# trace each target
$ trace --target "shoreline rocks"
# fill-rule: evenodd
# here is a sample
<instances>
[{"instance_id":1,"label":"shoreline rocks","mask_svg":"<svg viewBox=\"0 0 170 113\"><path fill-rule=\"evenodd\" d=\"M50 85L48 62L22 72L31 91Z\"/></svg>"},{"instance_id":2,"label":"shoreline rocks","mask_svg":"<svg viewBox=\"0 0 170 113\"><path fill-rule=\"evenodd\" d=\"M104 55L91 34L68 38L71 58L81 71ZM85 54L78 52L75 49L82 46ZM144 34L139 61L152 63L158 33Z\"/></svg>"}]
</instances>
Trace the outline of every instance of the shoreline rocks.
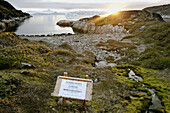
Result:
<instances>
[{"instance_id":1,"label":"shoreline rocks","mask_svg":"<svg viewBox=\"0 0 170 113\"><path fill-rule=\"evenodd\" d=\"M108 34L119 33L123 33L128 34L128 30L125 29L124 26L122 26L118 25L114 26L110 24L99 26L95 25L95 23L91 22L79 21L81 20L75 21L66 20L62 20L58 22L57 25L64 27L73 27L71 28L75 31L74 32L84 33L93 34Z\"/></svg>"},{"instance_id":2,"label":"shoreline rocks","mask_svg":"<svg viewBox=\"0 0 170 113\"><path fill-rule=\"evenodd\" d=\"M64 27L71 27L71 25L72 25L74 21L68 20L59 20L61 21L57 22L57 25Z\"/></svg>"},{"instance_id":3,"label":"shoreline rocks","mask_svg":"<svg viewBox=\"0 0 170 113\"><path fill-rule=\"evenodd\" d=\"M83 18L76 21L66 20L61 20L56 24L62 27L72 27L72 29L76 32L82 33L87 34L85 33L92 34L107 34L122 33L129 34L128 26L127 24L127 20L129 23L130 24L135 24L135 21L139 21L137 20L146 21L154 20L159 21L164 21L160 14L154 13L149 12L144 10L133 10L129 11L121 11L116 15L112 14L106 17L95 16L88 18ZM128 18L129 19L133 19L134 21L128 21Z\"/></svg>"},{"instance_id":4,"label":"shoreline rocks","mask_svg":"<svg viewBox=\"0 0 170 113\"><path fill-rule=\"evenodd\" d=\"M19 23L28 18L32 16L31 15L27 13L23 12L20 10L15 9L9 2L2 0L0 0L0 32L9 31L7 30L18 25Z\"/></svg>"},{"instance_id":5,"label":"shoreline rocks","mask_svg":"<svg viewBox=\"0 0 170 113\"><path fill-rule=\"evenodd\" d=\"M10 28L17 26L20 22L22 22L26 19L30 18L32 16L25 16L23 17L18 17L10 19L4 19L0 21L0 32L3 32L9 29Z\"/></svg>"}]
</instances>

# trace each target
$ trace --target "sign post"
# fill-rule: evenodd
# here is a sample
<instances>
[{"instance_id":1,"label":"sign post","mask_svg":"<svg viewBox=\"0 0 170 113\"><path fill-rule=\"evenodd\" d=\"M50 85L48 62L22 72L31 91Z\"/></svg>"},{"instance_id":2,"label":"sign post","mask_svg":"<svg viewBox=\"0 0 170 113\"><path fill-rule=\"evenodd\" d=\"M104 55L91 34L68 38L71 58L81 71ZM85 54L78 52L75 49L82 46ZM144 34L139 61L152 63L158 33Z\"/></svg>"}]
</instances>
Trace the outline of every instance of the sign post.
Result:
<instances>
[{"instance_id":1,"label":"sign post","mask_svg":"<svg viewBox=\"0 0 170 113\"><path fill-rule=\"evenodd\" d=\"M67 72L64 72L64 76L58 76L58 77L55 87L54 92L52 94L53 96L62 97L63 99L62 105L64 106L65 105L65 101L67 100L76 101L82 102L83 105L82 108L85 109L85 102L87 101L91 101L92 97L92 93L93 81L90 79L88 79L88 75L85 76L85 79L72 77L67 77Z\"/></svg>"},{"instance_id":2,"label":"sign post","mask_svg":"<svg viewBox=\"0 0 170 113\"><path fill-rule=\"evenodd\" d=\"M66 99L63 97L63 100L62 105L65 106ZM66 72L64 72L64 76L67 76L69 74Z\"/></svg>"}]
</instances>

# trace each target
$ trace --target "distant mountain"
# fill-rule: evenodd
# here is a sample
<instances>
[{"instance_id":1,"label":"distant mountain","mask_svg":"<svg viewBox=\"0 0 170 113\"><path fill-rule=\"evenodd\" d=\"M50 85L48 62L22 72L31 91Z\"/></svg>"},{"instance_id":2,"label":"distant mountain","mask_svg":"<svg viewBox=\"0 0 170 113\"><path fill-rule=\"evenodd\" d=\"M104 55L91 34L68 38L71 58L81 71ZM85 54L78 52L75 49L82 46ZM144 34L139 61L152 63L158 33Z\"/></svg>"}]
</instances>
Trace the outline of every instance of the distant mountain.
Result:
<instances>
[{"instance_id":1,"label":"distant mountain","mask_svg":"<svg viewBox=\"0 0 170 113\"><path fill-rule=\"evenodd\" d=\"M29 14L34 15L50 15L55 13L56 12L49 9L48 10L42 11L28 11Z\"/></svg>"},{"instance_id":2,"label":"distant mountain","mask_svg":"<svg viewBox=\"0 0 170 113\"><path fill-rule=\"evenodd\" d=\"M161 14L159 15L164 16L170 16L170 4L168 4L164 5L156 6L144 8L143 10L145 10L149 12Z\"/></svg>"},{"instance_id":3,"label":"distant mountain","mask_svg":"<svg viewBox=\"0 0 170 113\"><path fill-rule=\"evenodd\" d=\"M49 9L48 10L42 11L28 11L28 13L30 13L32 15L64 15L69 19L75 19L90 16L88 17L92 16L97 15L103 15L107 13L103 11L87 11L83 10L73 11L59 11L61 12L57 11L53 11Z\"/></svg>"},{"instance_id":4,"label":"distant mountain","mask_svg":"<svg viewBox=\"0 0 170 113\"><path fill-rule=\"evenodd\" d=\"M15 9L10 3L4 0L0 0L0 20L5 19L11 19L15 17L19 17L30 16L28 13L25 13L20 10Z\"/></svg>"}]
</instances>

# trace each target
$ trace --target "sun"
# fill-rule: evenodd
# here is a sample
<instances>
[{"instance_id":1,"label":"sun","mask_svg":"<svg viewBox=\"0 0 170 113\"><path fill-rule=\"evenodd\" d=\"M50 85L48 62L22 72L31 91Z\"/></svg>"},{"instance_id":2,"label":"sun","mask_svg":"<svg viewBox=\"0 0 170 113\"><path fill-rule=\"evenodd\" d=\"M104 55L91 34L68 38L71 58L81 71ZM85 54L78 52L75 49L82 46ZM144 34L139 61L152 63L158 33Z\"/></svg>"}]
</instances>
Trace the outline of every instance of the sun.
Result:
<instances>
[{"instance_id":1,"label":"sun","mask_svg":"<svg viewBox=\"0 0 170 113\"><path fill-rule=\"evenodd\" d=\"M114 9L107 9L106 12L108 12L104 15L102 16L107 16L112 14L116 15L120 12L118 11L122 11L122 9L112 8Z\"/></svg>"},{"instance_id":2,"label":"sun","mask_svg":"<svg viewBox=\"0 0 170 113\"><path fill-rule=\"evenodd\" d=\"M107 13L104 15L107 16L111 14L117 15L119 12L120 11L124 10L123 9L123 6L120 4L111 4L105 8Z\"/></svg>"}]
</instances>

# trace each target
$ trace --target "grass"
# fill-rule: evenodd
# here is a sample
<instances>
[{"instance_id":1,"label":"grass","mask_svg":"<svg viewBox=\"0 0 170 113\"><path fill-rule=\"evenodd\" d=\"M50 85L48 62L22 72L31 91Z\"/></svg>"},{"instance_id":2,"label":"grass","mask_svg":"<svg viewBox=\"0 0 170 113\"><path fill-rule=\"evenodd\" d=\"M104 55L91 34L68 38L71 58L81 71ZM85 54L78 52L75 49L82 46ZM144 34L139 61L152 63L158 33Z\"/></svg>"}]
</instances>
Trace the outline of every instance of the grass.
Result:
<instances>
[{"instance_id":1,"label":"grass","mask_svg":"<svg viewBox=\"0 0 170 113\"><path fill-rule=\"evenodd\" d=\"M170 31L169 26L170 28L170 23L168 22L158 22L155 21L151 22L147 22L134 25L131 30L132 30L133 34L133 36L131 36L131 39L135 38L137 39L139 43L149 45L149 48L148 48L138 56L139 58L139 60L131 63L135 64L136 63L141 65L144 67L155 69L159 69L164 70L162 69L170 68L170 59L168 58L170 53L168 52L170 52L168 48L169 48L170 38L169 39L170 35L169 33ZM141 25L139 24L143 24L145 26L149 26L148 28L144 29L141 31L137 31L140 27ZM134 28L137 30L133 30ZM162 31L164 32L159 32Z\"/></svg>"},{"instance_id":2,"label":"grass","mask_svg":"<svg viewBox=\"0 0 170 113\"><path fill-rule=\"evenodd\" d=\"M95 46L103 46L107 48L107 50L112 51L122 51L120 50L127 48L125 49L131 48L135 48L135 46L129 43L126 43L118 41L111 39L110 39L105 42L100 42Z\"/></svg>"}]
</instances>

